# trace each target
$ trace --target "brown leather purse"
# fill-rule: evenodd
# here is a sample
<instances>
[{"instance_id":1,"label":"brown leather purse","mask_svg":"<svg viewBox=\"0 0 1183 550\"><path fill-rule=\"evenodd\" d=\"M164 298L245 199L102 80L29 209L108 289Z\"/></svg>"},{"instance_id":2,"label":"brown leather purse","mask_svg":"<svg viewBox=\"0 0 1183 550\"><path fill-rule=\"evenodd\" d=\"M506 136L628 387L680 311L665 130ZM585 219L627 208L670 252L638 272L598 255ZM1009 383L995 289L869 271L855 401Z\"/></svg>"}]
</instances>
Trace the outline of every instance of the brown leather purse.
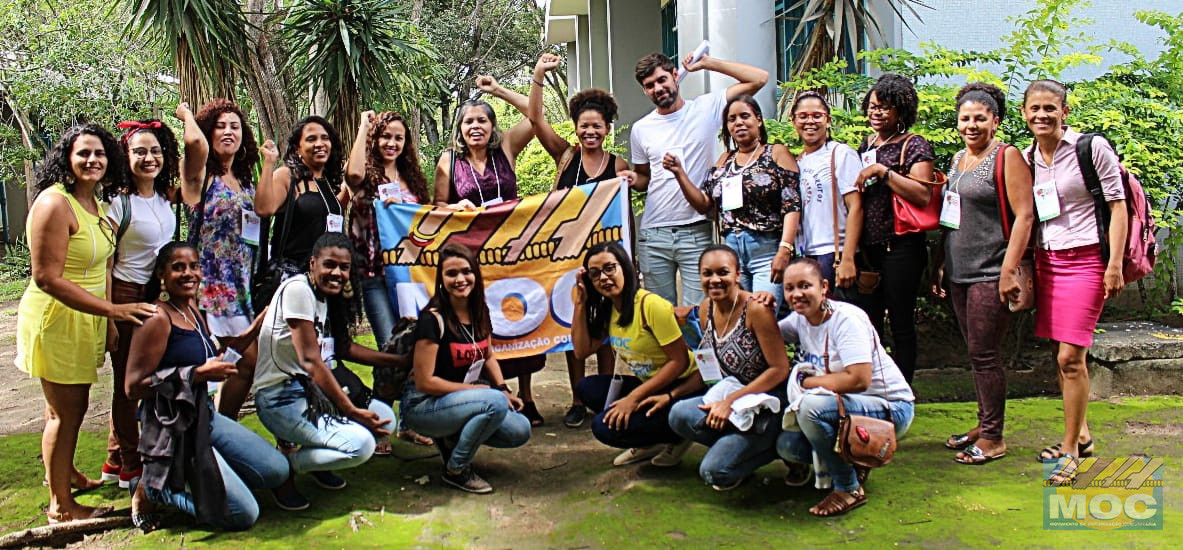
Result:
<instances>
[{"instance_id":1,"label":"brown leather purse","mask_svg":"<svg viewBox=\"0 0 1183 550\"><path fill-rule=\"evenodd\" d=\"M886 420L860 415L850 415L846 411L841 394L836 394L838 406L839 421L834 450L842 460L852 465L873 468L884 466L893 460L897 444L896 432L890 406L886 406L888 419ZM827 331L824 357L826 373L830 373L828 349L829 336Z\"/></svg>"},{"instance_id":2,"label":"brown leather purse","mask_svg":"<svg viewBox=\"0 0 1183 550\"><path fill-rule=\"evenodd\" d=\"M1033 248L1037 225L1032 230L1031 236L1022 258L1015 270L1020 286L1019 295L1017 301L1011 301L1008 305L1010 311L1015 312L1035 308ZM1005 154L1010 145L1002 143L996 155L994 178L1000 218L1003 236L1009 243L1013 221L1013 215L1010 210L1005 180Z\"/></svg>"}]
</instances>

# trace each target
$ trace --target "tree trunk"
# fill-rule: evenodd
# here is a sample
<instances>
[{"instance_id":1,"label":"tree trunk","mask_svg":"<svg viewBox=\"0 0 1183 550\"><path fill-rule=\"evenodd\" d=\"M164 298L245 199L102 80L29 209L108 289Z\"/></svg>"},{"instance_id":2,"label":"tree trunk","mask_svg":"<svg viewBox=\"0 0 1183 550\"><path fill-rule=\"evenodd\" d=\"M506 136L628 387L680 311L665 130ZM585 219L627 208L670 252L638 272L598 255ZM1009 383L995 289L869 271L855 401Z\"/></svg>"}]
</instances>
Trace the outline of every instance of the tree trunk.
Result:
<instances>
[{"instance_id":1,"label":"tree trunk","mask_svg":"<svg viewBox=\"0 0 1183 550\"><path fill-rule=\"evenodd\" d=\"M336 128L341 139L346 153L351 150L356 130L360 122L360 90L353 78L347 78L344 89L337 92L336 99L330 121Z\"/></svg>"},{"instance_id":2,"label":"tree trunk","mask_svg":"<svg viewBox=\"0 0 1183 550\"><path fill-rule=\"evenodd\" d=\"M174 62L178 77L180 81L180 91L181 101L188 102L195 111L201 106L215 98L224 98L231 101L235 101L234 84L231 72L220 66L214 69L212 74L206 74L198 68L187 40L181 36L178 42Z\"/></svg>"},{"instance_id":3,"label":"tree trunk","mask_svg":"<svg viewBox=\"0 0 1183 550\"><path fill-rule=\"evenodd\" d=\"M280 71L285 59L280 42L271 38L278 36L280 18L269 18L264 14L273 12L277 6L266 0L247 0L245 9L250 26L245 30L252 50L248 60L249 69L242 76L258 117L261 131L260 142L270 138L279 144L281 156L284 152L282 146L296 121L296 107L299 102L291 97L289 79Z\"/></svg>"}]
</instances>

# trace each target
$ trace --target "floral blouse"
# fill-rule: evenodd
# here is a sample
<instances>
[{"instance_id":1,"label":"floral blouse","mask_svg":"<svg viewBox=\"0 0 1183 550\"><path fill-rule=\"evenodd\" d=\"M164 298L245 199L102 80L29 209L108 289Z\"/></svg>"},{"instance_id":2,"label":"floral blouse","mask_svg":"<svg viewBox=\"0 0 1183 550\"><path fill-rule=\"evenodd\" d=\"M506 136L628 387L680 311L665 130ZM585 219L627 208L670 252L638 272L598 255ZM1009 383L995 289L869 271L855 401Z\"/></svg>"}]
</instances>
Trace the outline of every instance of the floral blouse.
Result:
<instances>
[{"instance_id":1,"label":"floral blouse","mask_svg":"<svg viewBox=\"0 0 1183 550\"><path fill-rule=\"evenodd\" d=\"M732 151L722 165L711 168L702 189L707 196L711 197L720 213L720 231L747 230L762 233L775 233L779 236L783 228L785 215L801 210L801 202L798 190L799 173L784 168L777 164L772 155L773 145L766 144L763 151L755 161L747 166L739 166L736 162L736 152ZM726 177L741 174L743 205L731 210L722 210L722 182Z\"/></svg>"},{"instance_id":2,"label":"floral blouse","mask_svg":"<svg viewBox=\"0 0 1183 550\"><path fill-rule=\"evenodd\" d=\"M214 175L205 198L205 209L199 236L203 282L199 306L209 314L230 317L241 316L252 317L250 297L250 284L251 272L254 266L254 247L243 241L241 227L242 211L254 211L254 187L244 186L240 192L234 191Z\"/></svg>"},{"instance_id":3,"label":"floral blouse","mask_svg":"<svg viewBox=\"0 0 1183 550\"><path fill-rule=\"evenodd\" d=\"M863 209L864 217L860 245L878 245L888 242L894 235L894 216L892 200L893 193L888 185L881 180L867 186L863 194ZM877 162L883 164L893 171L906 176L914 165L921 162L935 160L934 149L928 141L919 135L913 135L909 141L907 138L875 148ZM864 140L858 150L860 155L871 149L869 140ZM906 140L909 148L904 155L904 164L899 164L901 157L901 149Z\"/></svg>"}]
</instances>

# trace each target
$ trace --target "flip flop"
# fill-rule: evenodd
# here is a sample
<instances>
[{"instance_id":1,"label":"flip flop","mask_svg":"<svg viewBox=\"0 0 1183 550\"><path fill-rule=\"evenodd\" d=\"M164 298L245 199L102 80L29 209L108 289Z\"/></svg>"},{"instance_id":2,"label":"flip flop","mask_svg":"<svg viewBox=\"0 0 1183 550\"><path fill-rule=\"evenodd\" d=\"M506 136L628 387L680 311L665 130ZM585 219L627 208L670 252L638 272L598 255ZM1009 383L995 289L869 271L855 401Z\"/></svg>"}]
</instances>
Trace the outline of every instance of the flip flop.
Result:
<instances>
[{"instance_id":1,"label":"flip flop","mask_svg":"<svg viewBox=\"0 0 1183 550\"><path fill-rule=\"evenodd\" d=\"M992 455L985 455L983 451L975 445L970 445L955 456L954 460L960 464L969 465L981 465L1005 457L1007 453L1005 450L999 453Z\"/></svg>"},{"instance_id":2,"label":"flip flop","mask_svg":"<svg viewBox=\"0 0 1183 550\"><path fill-rule=\"evenodd\" d=\"M1041 462L1051 460L1057 460L1064 456L1061 452L1062 447L1062 443L1057 443L1041 450L1037 457L1037 461ZM1078 444L1078 453L1080 458L1087 458L1094 456L1094 442L1091 438L1089 441Z\"/></svg>"},{"instance_id":3,"label":"flip flop","mask_svg":"<svg viewBox=\"0 0 1183 550\"><path fill-rule=\"evenodd\" d=\"M383 437L377 441L374 452L374 456L390 456L393 452L391 443L388 438Z\"/></svg>"},{"instance_id":4,"label":"flip flop","mask_svg":"<svg viewBox=\"0 0 1183 550\"><path fill-rule=\"evenodd\" d=\"M817 511L811 508L809 512L813 515L820 517L832 517L845 514L867 503L867 498L864 490L860 489L856 493L846 493L853 497L853 500L849 500L837 494L837 492L832 492L814 507Z\"/></svg>"},{"instance_id":5,"label":"flip flop","mask_svg":"<svg viewBox=\"0 0 1183 550\"><path fill-rule=\"evenodd\" d=\"M974 444L977 438L970 435L971 432L960 434L951 434L945 443L945 447L952 450L962 450Z\"/></svg>"},{"instance_id":6,"label":"flip flop","mask_svg":"<svg viewBox=\"0 0 1183 550\"><path fill-rule=\"evenodd\" d=\"M1079 466L1079 459L1070 455L1064 454L1061 458L1045 482L1046 486L1069 486L1073 484L1077 476L1077 470Z\"/></svg>"},{"instance_id":7,"label":"flip flop","mask_svg":"<svg viewBox=\"0 0 1183 550\"><path fill-rule=\"evenodd\" d=\"M407 429L405 430L399 431L397 435L399 439L410 442L416 445L425 446L434 446L434 439L420 434L412 430Z\"/></svg>"}]
</instances>

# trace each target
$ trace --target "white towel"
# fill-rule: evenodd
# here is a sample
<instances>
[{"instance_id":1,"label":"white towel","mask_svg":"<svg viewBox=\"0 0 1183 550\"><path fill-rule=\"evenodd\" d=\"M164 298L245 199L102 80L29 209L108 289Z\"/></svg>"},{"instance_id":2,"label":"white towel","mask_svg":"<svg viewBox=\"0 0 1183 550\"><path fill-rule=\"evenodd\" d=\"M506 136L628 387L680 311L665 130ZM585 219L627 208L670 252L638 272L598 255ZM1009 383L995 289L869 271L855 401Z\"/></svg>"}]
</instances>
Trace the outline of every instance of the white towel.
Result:
<instances>
[{"instance_id":1,"label":"white towel","mask_svg":"<svg viewBox=\"0 0 1183 550\"><path fill-rule=\"evenodd\" d=\"M775 396L765 393L754 393L745 395L735 400L732 405L732 411L729 415L729 421L741 431L748 431L754 422L755 416L764 408L776 413L780 412L780 401ZM745 386L735 378L730 376L721 380L710 388L703 398L703 403L708 405L725 400L734 393Z\"/></svg>"},{"instance_id":2,"label":"white towel","mask_svg":"<svg viewBox=\"0 0 1183 550\"><path fill-rule=\"evenodd\" d=\"M816 367L809 363L802 362L794 366L788 378L786 391L788 403L782 421L782 429L788 431L799 431L796 417L796 413L799 409L801 402L806 395L835 395L832 391L822 387L818 387L806 389L802 387L801 382L806 378L817 374Z\"/></svg>"}]
</instances>

